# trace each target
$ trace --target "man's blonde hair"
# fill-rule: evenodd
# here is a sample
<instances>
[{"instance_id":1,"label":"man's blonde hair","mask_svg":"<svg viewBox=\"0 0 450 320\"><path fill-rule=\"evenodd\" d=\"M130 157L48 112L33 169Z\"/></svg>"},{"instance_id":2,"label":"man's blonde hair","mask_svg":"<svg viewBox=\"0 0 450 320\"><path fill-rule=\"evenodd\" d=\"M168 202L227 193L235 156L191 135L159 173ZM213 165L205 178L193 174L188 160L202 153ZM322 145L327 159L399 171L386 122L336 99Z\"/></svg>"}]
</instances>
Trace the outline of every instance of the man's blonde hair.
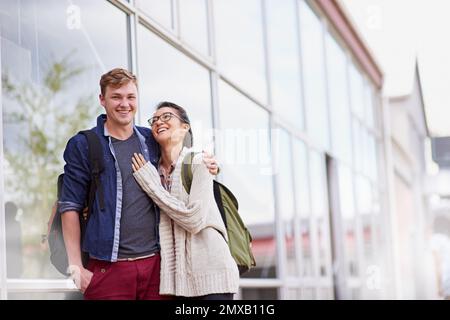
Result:
<instances>
[{"instance_id":1,"label":"man's blonde hair","mask_svg":"<svg viewBox=\"0 0 450 320\"><path fill-rule=\"evenodd\" d=\"M107 86L110 86L116 89L128 84L131 80L137 87L138 85L136 76L127 70L120 68L115 68L108 72L103 75L100 80L100 85L101 93L104 97L106 90Z\"/></svg>"}]
</instances>

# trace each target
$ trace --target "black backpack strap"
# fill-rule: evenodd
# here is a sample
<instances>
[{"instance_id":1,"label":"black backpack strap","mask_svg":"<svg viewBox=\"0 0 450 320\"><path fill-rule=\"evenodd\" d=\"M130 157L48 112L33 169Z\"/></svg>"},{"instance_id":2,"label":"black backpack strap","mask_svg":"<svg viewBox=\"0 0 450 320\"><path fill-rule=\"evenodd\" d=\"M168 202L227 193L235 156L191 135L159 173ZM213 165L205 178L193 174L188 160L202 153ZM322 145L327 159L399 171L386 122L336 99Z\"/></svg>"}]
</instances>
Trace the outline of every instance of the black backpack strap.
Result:
<instances>
[{"instance_id":1,"label":"black backpack strap","mask_svg":"<svg viewBox=\"0 0 450 320\"><path fill-rule=\"evenodd\" d=\"M101 185L100 179L100 175L104 169L103 147L97 134L92 130L85 130L79 132L87 138L88 143L89 157L89 161L91 169L91 182L89 190L88 205L89 209L91 209L93 204L96 192L98 189L98 197L101 210L104 210L104 194L103 189Z\"/></svg>"}]
</instances>

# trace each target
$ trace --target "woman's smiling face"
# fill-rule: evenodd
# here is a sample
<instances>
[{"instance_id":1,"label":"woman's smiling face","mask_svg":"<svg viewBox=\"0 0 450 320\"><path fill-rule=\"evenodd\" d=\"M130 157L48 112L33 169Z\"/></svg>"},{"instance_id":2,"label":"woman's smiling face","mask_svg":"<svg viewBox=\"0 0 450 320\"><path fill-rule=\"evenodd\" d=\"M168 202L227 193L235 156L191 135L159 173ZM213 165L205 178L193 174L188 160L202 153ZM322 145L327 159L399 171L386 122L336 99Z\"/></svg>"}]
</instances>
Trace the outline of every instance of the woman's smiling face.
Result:
<instances>
[{"instance_id":1,"label":"woman's smiling face","mask_svg":"<svg viewBox=\"0 0 450 320\"><path fill-rule=\"evenodd\" d=\"M181 121L179 116L177 110L170 107L163 107L155 111L152 118L151 125L153 135L156 141L161 145L165 145L170 142L170 144L176 144L183 141L184 137L189 129L189 125Z\"/></svg>"}]
</instances>

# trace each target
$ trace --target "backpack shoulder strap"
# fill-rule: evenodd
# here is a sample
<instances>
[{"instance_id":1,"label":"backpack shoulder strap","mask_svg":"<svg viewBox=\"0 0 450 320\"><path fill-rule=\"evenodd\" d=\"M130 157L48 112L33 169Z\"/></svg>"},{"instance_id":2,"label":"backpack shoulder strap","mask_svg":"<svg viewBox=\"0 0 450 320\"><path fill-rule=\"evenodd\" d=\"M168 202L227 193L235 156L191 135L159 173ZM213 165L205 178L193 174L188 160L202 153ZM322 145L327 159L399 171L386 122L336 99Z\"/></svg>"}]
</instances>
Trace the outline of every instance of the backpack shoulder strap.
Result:
<instances>
[{"instance_id":1,"label":"backpack shoulder strap","mask_svg":"<svg viewBox=\"0 0 450 320\"><path fill-rule=\"evenodd\" d=\"M185 190L190 195L190 191L193 177L192 166L193 159L196 153L194 152L190 152L185 155L185 156L182 162L181 172L182 180L183 185Z\"/></svg>"},{"instance_id":2,"label":"backpack shoulder strap","mask_svg":"<svg viewBox=\"0 0 450 320\"><path fill-rule=\"evenodd\" d=\"M78 132L82 134L87 138L89 154L88 156L91 169L91 179L92 179L89 190L88 207L91 208L94 200L95 194L98 188L99 203L102 211L104 208L104 198L103 189L100 183L100 173L104 170L103 149L101 144L100 139L96 133L92 130L86 130Z\"/></svg>"}]
</instances>

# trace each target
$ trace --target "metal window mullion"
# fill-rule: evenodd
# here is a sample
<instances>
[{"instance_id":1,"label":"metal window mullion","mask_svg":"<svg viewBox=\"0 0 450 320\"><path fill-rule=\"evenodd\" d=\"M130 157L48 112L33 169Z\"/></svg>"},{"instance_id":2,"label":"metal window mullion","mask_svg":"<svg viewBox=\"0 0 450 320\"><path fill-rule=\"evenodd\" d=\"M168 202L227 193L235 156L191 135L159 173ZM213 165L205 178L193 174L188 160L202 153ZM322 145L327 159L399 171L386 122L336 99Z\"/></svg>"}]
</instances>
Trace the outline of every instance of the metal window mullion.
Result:
<instances>
[{"instance_id":1,"label":"metal window mullion","mask_svg":"<svg viewBox=\"0 0 450 320\"><path fill-rule=\"evenodd\" d=\"M287 262L286 245L285 241L283 217L280 210L278 194L279 194L277 179L278 175L274 174L272 176L274 194L275 210L275 236L277 251L276 257L277 261L277 278L281 280L282 286L278 287L279 293L279 299L285 300L288 296L288 291L286 287L286 266ZM266 108L269 113L269 130L271 131L270 136L271 141L270 141L272 160L272 165L273 173L277 172L275 165L278 165L278 155L275 154L274 145L274 136L271 129L274 128L273 120L272 105L271 80L270 67L270 55L269 48L268 29L266 11L266 4L265 0L260 1L261 16L264 54L264 64L266 80L266 92L267 104Z\"/></svg>"},{"instance_id":2,"label":"metal window mullion","mask_svg":"<svg viewBox=\"0 0 450 320\"><path fill-rule=\"evenodd\" d=\"M213 61L213 64L217 64L217 54L216 50L215 33L215 22L214 15L213 0L203 0L206 1L207 19L207 28L208 50L208 54L212 57Z\"/></svg>"},{"instance_id":3,"label":"metal window mullion","mask_svg":"<svg viewBox=\"0 0 450 320\"><path fill-rule=\"evenodd\" d=\"M123 11L127 14L133 14L135 11L136 13L134 2L133 4L134 0L132 3L128 3L122 0L106 0L115 6L119 9Z\"/></svg>"},{"instance_id":4,"label":"metal window mullion","mask_svg":"<svg viewBox=\"0 0 450 320\"><path fill-rule=\"evenodd\" d=\"M313 207L312 192L310 168L311 160L311 151L309 151L307 156L308 174L308 187L310 191L309 193L310 211L309 227L311 256L312 265L313 273L313 277L316 281L316 284L313 286L315 299L318 299L318 291L315 289L318 289L318 282L320 278L319 257L319 250L320 250L318 242L317 225L317 219L316 215L313 211Z\"/></svg>"},{"instance_id":5,"label":"metal window mullion","mask_svg":"<svg viewBox=\"0 0 450 320\"><path fill-rule=\"evenodd\" d=\"M3 131L3 111L2 96L3 92L2 87L2 77L0 77L0 144L0 300L7 300L7 273L6 256L6 240L5 209L4 205L5 201L4 196L5 192L4 185L4 166ZM2 70L1 57L2 49L0 40L0 71Z\"/></svg>"},{"instance_id":6,"label":"metal window mullion","mask_svg":"<svg viewBox=\"0 0 450 320\"><path fill-rule=\"evenodd\" d=\"M272 173L272 179L275 213L274 217L275 221L275 242L277 250L276 249L277 272L277 279L281 280L282 286L278 287L279 291L279 299L284 300L287 295L287 290L285 289L286 267L286 251L284 237L283 219L280 211L280 207L278 198L277 175ZM273 173L277 172L276 166L278 162L277 156L275 153L273 139L274 141L274 136L271 129L270 136L270 140L272 163L272 171ZM269 120L269 129L273 127L271 117Z\"/></svg>"},{"instance_id":7,"label":"metal window mullion","mask_svg":"<svg viewBox=\"0 0 450 320\"><path fill-rule=\"evenodd\" d=\"M269 48L270 44L268 32L267 14L266 5L266 0L262 0L261 3L262 28L263 38L264 55L265 69L266 82L267 98L267 103L270 110L273 110L273 101L272 92L271 75L270 52Z\"/></svg>"},{"instance_id":8,"label":"metal window mullion","mask_svg":"<svg viewBox=\"0 0 450 320\"><path fill-rule=\"evenodd\" d=\"M310 204L308 222L309 244L310 256L312 267L312 273L313 285L303 285L300 287L303 297L303 290L306 289L313 288L316 299L318 296L316 288L318 279L317 268L318 261L317 256L317 237L315 231L315 226L314 219L315 219L312 208L312 189L310 169L310 158L312 140L309 140L306 149L307 182L309 203ZM302 9L299 4L299 1L295 1L295 5L298 37L299 55L300 80L302 109L303 115L303 124L302 128L307 138L311 139L309 135L308 111L308 107L306 104L306 97L304 69L303 45L306 45L302 42L301 17L301 11Z\"/></svg>"},{"instance_id":9,"label":"metal window mullion","mask_svg":"<svg viewBox=\"0 0 450 320\"><path fill-rule=\"evenodd\" d=\"M303 262L303 255L301 231L300 225L301 225L300 209L300 205L296 196L298 193L296 178L297 177L296 170L298 170L295 165L294 148L294 138L289 134L290 140L290 144L289 142L291 152L290 155L290 160L292 177L292 188L294 196L294 217L293 221L294 225L294 245L296 265L297 272L300 279L303 274L303 268L302 270Z\"/></svg>"},{"instance_id":10,"label":"metal window mullion","mask_svg":"<svg viewBox=\"0 0 450 320\"><path fill-rule=\"evenodd\" d=\"M180 40L181 38L181 27L180 18L179 1L177 0L171 0L171 25L172 29L178 37Z\"/></svg>"},{"instance_id":11,"label":"metal window mullion","mask_svg":"<svg viewBox=\"0 0 450 320\"><path fill-rule=\"evenodd\" d=\"M130 65L131 71L137 76L138 82L140 78L139 75L138 58L139 60L138 53L138 34L137 36L138 31L139 15L136 11L128 15L129 46L129 55ZM141 108L138 108L137 113L138 121L139 124L142 120ZM139 89L138 91L138 95L141 96Z\"/></svg>"},{"instance_id":12,"label":"metal window mullion","mask_svg":"<svg viewBox=\"0 0 450 320\"><path fill-rule=\"evenodd\" d=\"M310 226L311 248L311 254L313 269L313 276L316 281L314 286L315 298L317 299L319 298L318 291L318 282L320 278L320 249L318 237L318 229L317 218L313 212L311 212Z\"/></svg>"},{"instance_id":13,"label":"metal window mullion","mask_svg":"<svg viewBox=\"0 0 450 320\"><path fill-rule=\"evenodd\" d=\"M161 26L150 17L143 15L139 15L139 21L144 27L152 32L159 37L164 41L182 53L186 55L199 64L204 67L210 69L216 70L216 66L212 62L212 60L200 54L194 49L187 45L183 43L173 31L170 31Z\"/></svg>"},{"instance_id":14,"label":"metal window mullion","mask_svg":"<svg viewBox=\"0 0 450 320\"><path fill-rule=\"evenodd\" d=\"M223 151L224 149L222 145L220 149L218 149L218 142L223 143L224 142L218 139L223 135L219 133L221 129L220 120L220 109L219 86L219 77L217 73L213 69L210 73L210 90L211 98L212 116L213 132L213 136L214 154L218 154L218 150ZM218 175L217 177L219 181L222 181L222 175ZM219 157L225 155L220 155L219 151Z\"/></svg>"},{"instance_id":15,"label":"metal window mullion","mask_svg":"<svg viewBox=\"0 0 450 320\"><path fill-rule=\"evenodd\" d=\"M326 97L326 120L328 128L328 133L327 137L328 143L328 150L332 150L331 125L330 113L331 107L331 100L330 100L328 67L326 38L328 33L328 26L327 21L323 15L321 20L322 34L322 39L321 39L323 46L322 58L324 67L325 93ZM325 216L326 242L327 249L326 256L327 261L326 266L328 275L332 275L332 268L331 245L331 238L330 219L329 214L325 214ZM328 198L326 199L327 211L329 213L330 202ZM330 183L327 179L327 185Z\"/></svg>"},{"instance_id":16,"label":"metal window mullion","mask_svg":"<svg viewBox=\"0 0 450 320\"><path fill-rule=\"evenodd\" d=\"M299 1L295 1L296 14L297 26L298 38L299 56L300 80L301 94L301 98L303 117L303 125L302 127L309 137L309 125L307 120L308 112L308 107L306 104L305 77L304 74L304 70L303 66L305 65L303 55L303 50L302 50L304 43L302 43L301 19L301 13L300 15L302 9L300 8ZM304 2L306 0L299 0Z\"/></svg>"},{"instance_id":17,"label":"metal window mullion","mask_svg":"<svg viewBox=\"0 0 450 320\"><path fill-rule=\"evenodd\" d=\"M361 283L364 283L365 258L364 255L364 234L363 229L362 216L363 216L361 212L359 212L359 209L356 205L355 226L355 238L356 244L357 262L359 274L358 275L361 281ZM355 195L357 190L353 190ZM354 187L354 189L356 184L355 182Z\"/></svg>"},{"instance_id":18,"label":"metal window mullion","mask_svg":"<svg viewBox=\"0 0 450 320\"><path fill-rule=\"evenodd\" d=\"M322 39L321 39L323 46L322 57L322 61L324 68L325 95L326 105L326 110L325 108L326 116L326 122L328 127L328 131L327 140L328 150L332 150L333 144L332 140L330 112L331 108L330 91L329 93L330 86L329 84L328 63L327 59L328 55L327 50L326 37L328 33L328 26L326 18L322 16L319 20L321 22L322 34Z\"/></svg>"},{"instance_id":19,"label":"metal window mullion","mask_svg":"<svg viewBox=\"0 0 450 320\"><path fill-rule=\"evenodd\" d=\"M346 63L346 76L348 92L348 98L350 114L350 126L352 150L351 149L352 159L352 172L351 176L352 180L354 210L353 221L352 225L353 225L354 238L356 250L356 263L358 272L357 276L360 280L362 276L361 253L361 235L359 227L359 213L357 199L357 181L356 177L359 175L356 173L357 161L356 149L354 146L355 142L354 138L357 133L358 132L354 132L354 128L353 124L354 118L352 92L350 71L352 60L347 54ZM348 282L350 278L348 278L347 281Z\"/></svg>"},{"instance_id":20,"label":"metal window mullion","mask_svg":"<svg viewBox=\"0 0 450 320\"><path fill-rule=\"evenodd\" d=\"M325 247L326 251L325 254L325 263L326 273L325 277L331 277L333 280L332 261L331 250L331 234L330 223L331 223L329 214L328 213L330 209L330 200L326 195L326 198L324 199L326 207L326 211L322 213L323 215L322 226L321 226L323 233L323 241L325 241ZM322 168L325 169L325 173L324 178L327 186L330 183L327 178L326 171L326 167L325 156L322 155ZM333 281L330 282L333 283Z\"/></svg>"}]
</instances>

